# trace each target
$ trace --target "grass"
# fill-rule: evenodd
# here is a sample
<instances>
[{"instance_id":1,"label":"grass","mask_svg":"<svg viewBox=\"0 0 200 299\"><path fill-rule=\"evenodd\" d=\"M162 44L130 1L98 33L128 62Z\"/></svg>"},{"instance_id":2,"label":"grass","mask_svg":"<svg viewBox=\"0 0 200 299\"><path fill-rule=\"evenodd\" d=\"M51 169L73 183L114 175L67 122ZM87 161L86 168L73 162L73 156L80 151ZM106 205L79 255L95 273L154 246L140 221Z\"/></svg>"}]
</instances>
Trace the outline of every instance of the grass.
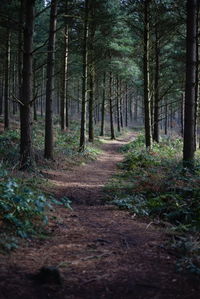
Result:
<instances>
[{"instance_id":1,"label":"grass","mask_svg":"<svg viewBox=\"0 0 200 299\"><path fill-rule=\"evenodd\" d=\"M200 223L200 207L199 203L200 193L200 176L199 153L198 151L195 165L195 169L192 173L187 169L182 167L182 140L179 138L163 138L159 144L154 144L151 151L147 151L144 146L144 137L141 133L136 140L122 147L121 150L125 156L124 160L119 166L121 170L119 174L115 176L106 188L108 196L108 200L122 209L126 209L138 216L146 217L158 220L164 223L170 223L167 226L168 232L173 238L173 249L179 253L180 259L178 265L178 269L182 269L189 270L200 275L200 241L199 237Z\"/></svg>"}]
</instances>

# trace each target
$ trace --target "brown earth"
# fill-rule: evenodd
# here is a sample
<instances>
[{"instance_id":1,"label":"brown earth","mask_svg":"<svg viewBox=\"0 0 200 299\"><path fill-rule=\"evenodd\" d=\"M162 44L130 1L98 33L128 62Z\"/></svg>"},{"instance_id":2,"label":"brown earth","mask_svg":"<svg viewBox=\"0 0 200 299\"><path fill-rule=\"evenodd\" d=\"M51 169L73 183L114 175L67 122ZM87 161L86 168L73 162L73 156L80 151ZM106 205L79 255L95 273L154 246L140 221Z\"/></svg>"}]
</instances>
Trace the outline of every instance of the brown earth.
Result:
<instances>
[{"instance_id":1,"label":"brown earth","mask_svg":"<svg viewBox=\"0 0 200 299\"><path fill-rule=\"evenodd\" d=\"M43 299L50 298L59 299L63 298L76 299L82 298L95 299L105 298L124 299L128 298L145 299L149 298L160 299L181 298L200 299L200 286L197 278L176 272L176 259L165 250L163 246L166 236L163 231L139 219L135 218L127 212L118 210L113 206L103 204L104 195L103 187L117 170L117 163L121 161L123 157L118 151L119 147L133 137L129 135L124 140L112 141L105 141L102 147L103 152L97 160L67 171L48 171L47 175L54 186L54 192L59 196L69 196L73 202L73 211L60 208L56 210L56 218L52 217L48 229L50 237L44 240L31 240L19 249L7 256L0 255L0 299ZM56 284L55 278L50 278L44 283L41 278L35 279L35 275L43 266L53 266L58 268L62 277L62 284Z\"/></svg>"}]
</instances>

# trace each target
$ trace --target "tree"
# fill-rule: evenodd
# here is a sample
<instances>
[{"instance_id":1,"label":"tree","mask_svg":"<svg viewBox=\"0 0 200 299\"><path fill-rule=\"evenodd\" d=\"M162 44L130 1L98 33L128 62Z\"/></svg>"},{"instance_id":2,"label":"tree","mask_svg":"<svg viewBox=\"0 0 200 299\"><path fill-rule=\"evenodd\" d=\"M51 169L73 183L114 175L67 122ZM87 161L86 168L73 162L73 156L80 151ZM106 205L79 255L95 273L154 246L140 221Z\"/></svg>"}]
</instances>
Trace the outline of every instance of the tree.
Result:
<instances>
[{"instance_id":1,"label":"tree","mask_svg":"<svg viewBox=\"0 0 200 299\"><path fill-rule=\"evenodd\" d=\"M89 6L89 0L85 0L84 25L84 29L83 46L83 50L82 54L83 59L82 78L82 103L81 118L81 122L80 141L80 145L79 149L80 151L84 151L85 150L86 142L86 112L87 96L88 70L87 71L88 55L88 26Z\"/></svg>"},{"instance_id":2,"label":"tree","mask_svg":"<svg viewBox=\"0 0 200 299\"><path fill-rule=\"evenodd\" d=\"M5 70L5 79L4 96L4 127L5 129L9 129L9 81L10 63L10 54L11 48L10 50L11 32L9 27L7 28L6 41L6 53Z\"/></svg>"},{"instance_id":3,"label":"tree","mask_svg":"<svg viewBox=\"0 0 200 299\"><path fill-rule=\"evenodd\" d=\"M197 63L196 59L197 57L196 52L197 48L196 46L197 20L196 22L197 14L197 0L187 0L186 13L187 11L187 21L186 26L187 24L186 48L186 72L185 95L185 109L184 116L185 114L184 135L183 158L184 163L188 164L193 164L194 159L195 147L195 139L194 135L195 127L195 100L196 88L195 90L196 84L196 67Z\"/></svg>"},{"instance_id":4,"label":"tree","mask_svg":"<svg viewBox=\"0 0 200 299\"><path fill-rule=\"evenodd\" d=\"M144 90L144 103L145 123L145 138L146 148L150 148L152 144L152 140L151 119L151 115L150 96L150 80L149 75L150 77L149 60L149 55L150 51L149 44L149 30L150 22L149 18L150 18L149 12L149 8L151 0L145 0L144 3L144 55L143 60Z\"/></svg>"},{"instance_id":5,"label":"tree","mask_svg":"<svg viewBox=\"0 0 200 299\"><path fill-rule=\"evenodd\" d=\"M61 130L64 130L66 125L67 129L69 126L69 113L68 108L67 89L67 80L68 66L69 46L69 27L67 19L66 20L66 16L64 20L63 40L63 44L62 63L62 71L61 76L62 74L61 91L61 101L60 106L61 126ZM69 13L68 12L68 0L66 0L64 7L65 7L65 14ZM65 114L66 111L66 115Z\"/></svg>"},{"instance_id":6,"label":"tree","mask_svg":"<svg viewBox=\"0 0 200 299\"><path fill-rule=\"evenodd\" d=\"M33 93L32 95L33 89L32 83L33 69L32 71L33 65L33 58L32 54L33 50L33 44L34 22L34 16L35 0L25 0L25 19L24 36L23 59L22 84L21 96L20 115L20 128L21 126L20 135L20 147L21 165L21 169L26 169L30 167L34 164L34 161L32 145L32 125L31 110L31 106L33 99Z\"/></svg>"},{"instance_id":7,"label":"tree","mask_svg":"<svg viewBox=\"0 0 200 299\"><path fill-rule=\"evenodd\" d=\"M44 154L45 158L49 159L53 159L53 105L53 95L54 71L55 49L56 28L57 20L57 6L58 0L52 0L51 3L50 21L49 34L48 48L47 63L47 73L46 94L46 108L45 129L45 149Z\"/></svg>"}]
</instances>

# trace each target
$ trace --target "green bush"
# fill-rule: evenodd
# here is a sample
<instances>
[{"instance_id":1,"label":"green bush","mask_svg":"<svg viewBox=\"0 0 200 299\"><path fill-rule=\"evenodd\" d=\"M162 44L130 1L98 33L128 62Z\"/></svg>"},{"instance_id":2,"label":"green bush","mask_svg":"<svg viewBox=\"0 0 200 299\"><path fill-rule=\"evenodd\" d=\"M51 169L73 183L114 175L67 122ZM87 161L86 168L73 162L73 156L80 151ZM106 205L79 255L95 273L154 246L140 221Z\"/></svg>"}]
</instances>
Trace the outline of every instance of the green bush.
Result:
<instances>
[{"instance_id":1,"label":"green bush","mask_svg":"<svg viewBox=\"0 0 200 299\"><path fill-rule=\"evenodd\" d=\"M11 233L12 235L16 235L23 238L28 238L38 234L43 231L45 227L48 223L48 218L47 213L48 209L54 209L53 204L65 206L67 208L71 208L70 204L72 204L68 198L62 198L58 200L52 199L48 199L42 194L26 186L22 183L10 178L8 179L4 179L0 183L0 193L1 197L0 204L0 213L1 229L0 233Z\"/></svg>"},{"instance_id":2,"label":"green bush","mask_svg":"<svg viewBox=\"0 0 200 299\"><path fill-rule=\"evenodd\" d=\"M15 180L10 179L0 183L0 192L1 196L0 205L0 218L4 225L12 231L14 230L19 236L23 237L27 237L31 235L36 233L37 229L41 223L46 224L48 220L45 214L45 209L50 207L49 203L45 196L34 191L16 182Z\"/></svg>"},{"instance_id":3,"label":"green bush","mask_svg":"<svg viewBox=\"0 0 200 299\"><path fill-rule=\"evenodd\" d=\"M17 161L19 158L19 131L17 130L8 130L10 131L5 131L4 133L0 135L0 158L1 160L6 162L7 163L11 163Z\"/></svg>"}]
</instances>

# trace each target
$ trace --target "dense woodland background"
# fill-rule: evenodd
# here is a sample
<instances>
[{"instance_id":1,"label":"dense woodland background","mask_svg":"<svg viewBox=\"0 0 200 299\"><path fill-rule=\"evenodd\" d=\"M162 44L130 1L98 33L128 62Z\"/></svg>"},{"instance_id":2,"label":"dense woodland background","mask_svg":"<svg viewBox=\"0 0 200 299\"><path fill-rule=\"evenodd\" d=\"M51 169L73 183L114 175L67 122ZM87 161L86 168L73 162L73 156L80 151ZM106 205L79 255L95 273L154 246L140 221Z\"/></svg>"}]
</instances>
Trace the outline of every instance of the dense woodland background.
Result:
<instances>
[{"instance_id":1,"label":"dense woodland background","mask_svg":"<svg viewBox=\"0 0 200 299\"><path fill-rule=\"evenodd\" d=\"M0 156L1 160L0 175L0 190L2 198L0 202L0 235L8 241L0 243L0 247L15 248L17 240L7 239L9 234L26 238L38 233L38 220L47 223L46 211L49 207L49 201L38 191L44 183L45 170L52 167L60 169L65 163L63 157L71 159L71 164L78 159L92 159L100 153L100 137L114 140L126 132L137 134L137 139L121 149L126 158L120 165L122 173L105 188L109 201L123 209L127 209L137 215L148 217L169 223L175 248L185 256L180 268L186 268L199 275L200 271L199 239L200 217L199 199L200 195L199 180L199 132L199 0L193 0L84 0L0 0ZM70 202L67 197L58 201L53 198L53 204L63 204L70 209Z\"/></svg>"},{"instance_id":2,"label":"dense woodland background","mask_svg":"<svg viewBox=\"0 0 200 299\"><path fill-rule=\"evenodd\" d=\"M59 122L61 130L69 129L71 120L81 120L80 150L84 150L88 139L92 143L95 137L94 128L100 124L99 135L105 135L105 122L110 122L110 135L113 140L117 131L134 124L145 125L146 146L151 148L152 140L159 142L161 130L167 135L171 129L184 136L184 160L193 160L196 144L198 117L198 49L198 1L188 1L187 9L183 2L175 1L119 1L115 0L103 1L60 1L16 1L0 1L1 24L0 37L1 41L0 54L1 63L0 92L0 113L4 118L4 129L9 129L12 122L20 119L21 134L20 145L20 162L22 168L26 168L33 164L34 158L32 140L32 127L33 121L44 119L45 127L45 145L44 154L46 158L53 158L54 143L53 138L54 123ZM185 67L186 63L186 34L188 39L187 50L187 84ZM184 122L184 107L186 121ZM186 23L186 14L189 18Z\"/></svg>"}]
</instances>

